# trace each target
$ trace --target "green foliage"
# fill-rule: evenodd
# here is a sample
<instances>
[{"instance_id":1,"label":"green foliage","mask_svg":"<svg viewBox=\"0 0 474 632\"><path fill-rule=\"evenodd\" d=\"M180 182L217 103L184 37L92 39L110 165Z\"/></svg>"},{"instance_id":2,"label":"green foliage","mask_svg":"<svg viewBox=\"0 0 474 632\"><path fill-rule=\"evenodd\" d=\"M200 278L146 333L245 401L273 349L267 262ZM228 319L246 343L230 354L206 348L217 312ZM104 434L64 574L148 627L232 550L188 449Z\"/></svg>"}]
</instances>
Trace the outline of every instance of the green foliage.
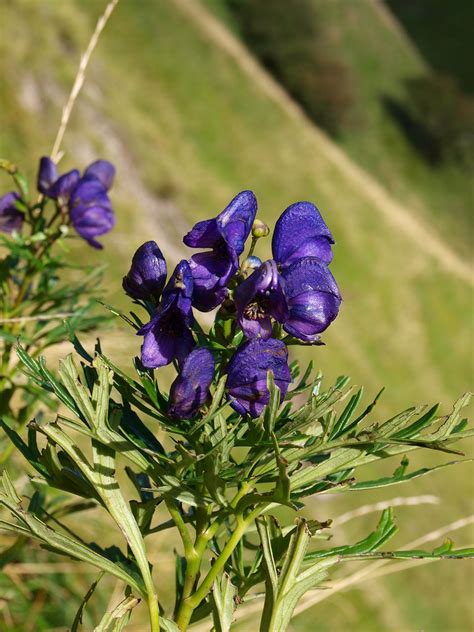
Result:
<instances>
[{"instance_id":1,"label":"green foliage","mask_svg":"<svg viewBox=\"0 0 474 632\"><path fill-rule=\"evenodd\" d=\"M177 598L174 617L161 618L163 629L185 630L189 624L212 614L215 630L228 631L235 610L263 582L266 589L260 630L286 630L300 596L324 581L332 567L345 562L368 559L459 559L474 556L473 549L454 549L451 542L431 551L383 549L384 545L397 531L391 510L384 511L375 531L356 543L333 547L313 545L330 530L330 522L308 521L298 516L305 498L324 493L366 489L401 483L460 461L445 463L408 473L406 456L393 475L367 481L358 472L364 465L423 448L441 452L460 452L452 446L472 434L461 415L471 395L462 396L448 416L436 416L437 407L412 407L383 422L373 420L372 413L380 395L359 413L362 390L352 394L346 377L339 378L331 388L321 389L322 377L308 369L282 404L271 373L267 376L271 400L258 420L231 413L223 397L223 378L216 377L212 399L197 419L176 421L167 417L167 401L150 372L137 367L134 379L115 369L98 348L92 357L75 338L84 359L79 369L71 355L62 362L57 376L47 369L43 358L35 359L19 346L18 351L30 380L58 397L73 417L60 413L54 422L39 421L29 424L28 443L3 422L5 432L37 471L36 482L80 498L87 498L111 516L123 534L126 551L83 542L75 533L41 519L42 499L25 509L5 472L1 503L11 518L2 520L1 528L38 541L50 550L86 562L123 581L127 589L118 610L104 615L103 630L112 624L124 625L140 598L147 600L153 629L157 629L157 605L145 541L175 527L182 538L183 554L177 553ZM282 527L273 516L279 507L291 508L297 519ZM158 441L141 418L143 414L159 423L166 442ZM222 331L216 326L207 343L233 353L232 342L227 349L219 341ZM171 519L155 524L154 515L158 506L167 506ZM138 499L123 488L121 472L126 473L138 494ZM307 401L297 407L292 402L296 393L308 392ZM55 511L80 511L83 504L58 506ZM86 595L77 617L78 622L92 592ZM255 522L260 542L258 547L252 534ZM215 557L210 567L208 553Z\"/></svg>"},{"instance_id":2,"label":"green foliage","mask_svg":"<svg viewBox=\"0 0 474 632\"><path fill-rule=\"evenodd\" d=\"M441 75L431 75L407 81L408 103L408 111L417 132L413 136L414 142L418 144L420 149L432 162L451 161L459 162L470 171L474 166L474 100L463 94L454 80L449 77Z\"/></svg>"},{"instance_id":3,"label":"green foliage","mask_svg":"<svg viewBox=\"0 0 474 632\"><path fill-rule=\"evenodd\" d=\"M353 81L348 67L330 51L331 43L323 22L318 13L317 5L311 0L298 0L290 9L286 0L273 0L270 11L266 0L232 0L230 4L236 16L243 35L249 46L289 92L300 102L308 114L319 125L328 130L331 134L336 134L349 125L351 110L355 98Z\"/></svg>"}]
</instances>

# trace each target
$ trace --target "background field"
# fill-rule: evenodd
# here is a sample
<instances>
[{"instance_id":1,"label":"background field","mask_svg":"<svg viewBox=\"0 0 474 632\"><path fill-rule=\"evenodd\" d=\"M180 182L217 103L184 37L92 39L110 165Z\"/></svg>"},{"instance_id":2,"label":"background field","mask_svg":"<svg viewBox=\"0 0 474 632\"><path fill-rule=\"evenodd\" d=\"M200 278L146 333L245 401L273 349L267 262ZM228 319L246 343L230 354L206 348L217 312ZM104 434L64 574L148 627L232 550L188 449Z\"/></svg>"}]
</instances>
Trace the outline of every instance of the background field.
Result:
<instances>
[{"instance_id":1,"label":"background field","mask_svg":"<svg viewBox=\"0 0 474 632\"><path fill-rule=\"evenodd\" d=\"M453 165L431 168L413 148L382 105L382 96L401 94L403 81L437 63L429 52L435 43L402 13L402 2L367 0L314 0L339 53L351 68L356 84L360 125L331 141L265 71L242 40L234 14L224 0L121 0L100 42L65 139L63 168L86 164L99 156L116 163L118 174L112 197L118 216L117 229L104 239L104 255L75 245L72 256L110 264L106 275L107 301L126 307L119 284L135 248L146 239L155 239L172 262L188 255L180 239L192 223L218 213L239 190L251 188L259 200L260 216L271 225L290 202L305 198L317 203L337 240L333 269L345 299L340 316L324 337L326 346L301 353L302 360L313 358L329 380L342 373L365 385L367 401L384 385L388 387L377 414L387 414L419 402L441 402L446 411L457 396L473 385L472 306L472 177ZM77 62L104 4L95 0L2 0L0 25L0 151L34 178L38 156L49 153L63 106L76 71ZM293 630L392 630L469 631L474 625L472 598L474 578L470 562L442 562L362 584L358 590L342 593L295 619ZM396 541L401 545L432 529L473 513L473 476L469 465L418 480L398 492L439 495L442 503L398 510L403 530ZM395 491L382 494L342 495L307 509L320 519L339 514L359 504L394 497ZM104 336L104 351L122 365L139 342L118 325ZM63 629L77 600L71 598L63 609L36 629ZM456 68L461 55L447 46L448 70ZM347 530L351 537L376 520L373 515ZM415 456L413 463L431 463L444 458L427 454ZM472 543L474 533L459 532L458 543ZM459 11L470 3L454 0Z\"/></svg>"}]
</instances>

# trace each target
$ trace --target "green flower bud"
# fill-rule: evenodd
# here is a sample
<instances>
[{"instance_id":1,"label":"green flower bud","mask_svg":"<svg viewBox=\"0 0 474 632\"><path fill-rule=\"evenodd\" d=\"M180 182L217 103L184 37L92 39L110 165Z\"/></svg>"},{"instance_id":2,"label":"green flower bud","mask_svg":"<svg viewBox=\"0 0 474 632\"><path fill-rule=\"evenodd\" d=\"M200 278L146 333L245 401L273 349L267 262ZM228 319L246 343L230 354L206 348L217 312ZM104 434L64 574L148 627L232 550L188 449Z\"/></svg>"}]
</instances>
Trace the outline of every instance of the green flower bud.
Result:
<instances>
[{"instance_id":1,"label":"green flower bud","mask_svg":"<svg viewBox=\"0 0 474 632\"><path fill-rule=\"evenodd\" d=\"M256 238L267 237L270 231L269 227L262 221L258 219L255 219L252 226L252 236Z\"/></svg>"}]
</instances>

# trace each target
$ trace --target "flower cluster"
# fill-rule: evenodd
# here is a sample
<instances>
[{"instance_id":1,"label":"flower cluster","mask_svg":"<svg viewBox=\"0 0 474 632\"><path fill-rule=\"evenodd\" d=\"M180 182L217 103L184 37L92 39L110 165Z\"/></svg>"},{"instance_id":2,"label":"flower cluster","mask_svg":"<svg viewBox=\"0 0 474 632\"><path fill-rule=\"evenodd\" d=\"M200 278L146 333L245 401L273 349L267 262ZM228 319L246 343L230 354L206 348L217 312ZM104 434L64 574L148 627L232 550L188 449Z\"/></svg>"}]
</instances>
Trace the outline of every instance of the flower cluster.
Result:
<instances>
[{"instance_id":1,"label":"flower cluster","mask_svg":"<svg viewBox=\"0 0 474 632\"><path fill-rule=\"evenodd\" d=\"M272 240L272 259L262 262L253 252L257 239L270 233L268 227L256 218L257 204L255 195L250 191L243 191L237 195L217 217L197 223L183 240L188 247L205 249L178 263L166 286L167 267L163 254L154 241L145 242L134 254L130 270L123 280L123 288L130 297L147 308L151 320L136 332L144 338L141 350L141 364L148 369L154 369L176 362L180 373L170 389L169 414L184 419L192 418L205 403L213 378L216 352L221 366L226 365L226 394L236 412L258 417L269 400L267 375L270 370L283 399L291 380L286 341L293 339L306 343L318 344L321 334L337 316L341 301L339 289L329 268L334 240L318 209L311 202L299 202L288 207L277 221ZM229 329L233 340L240 330L246 339L235 349L207 344L200 328L195 327L193 308L205 312L220 307L216 320L231 321ZM251 234L252 242L249 255L241 264L239 259Z\"/></svg>"},{"instance_id":2,"label":"flower cluster","mask_svg":"<svg viewBox=\"0 0 474 632\"><path fill-rule=\"evenodd\" d=\"M38 191L46 198L55 201L65 223L71 223L79 235L95 248L103 248L96 238L110 231L115 223L115 215L109 198L108 192L112 185L116 170L112 164L104 160L95 161L81 175L77 168L60 175L56 164L49 157L41 157L40 162L37 183ZM0 231L10 233L21 230L25 217L25 213L21 208L21 198L16 192L10 192L0 198Z\"/></svg>"}]
</instances>

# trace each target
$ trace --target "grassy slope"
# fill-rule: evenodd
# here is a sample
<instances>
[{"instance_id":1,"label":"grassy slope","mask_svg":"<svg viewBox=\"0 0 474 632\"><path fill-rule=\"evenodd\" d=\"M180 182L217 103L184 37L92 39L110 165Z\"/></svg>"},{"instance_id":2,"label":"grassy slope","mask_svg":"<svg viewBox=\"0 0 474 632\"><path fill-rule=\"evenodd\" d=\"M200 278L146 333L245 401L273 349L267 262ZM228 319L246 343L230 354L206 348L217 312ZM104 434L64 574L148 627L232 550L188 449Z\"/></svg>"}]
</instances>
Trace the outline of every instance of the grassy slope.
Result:
<instances>
[{"instance_id":1,"label":"grassy slope","mask_svg":"<svg viewBox=\"0 0 474 632\"><path fill-rule=\"evenodd\" d=\"M358 98L355 114L356 122L353 129L345 133L341 140L342 145L354 159L361 163L401 200L414 207L441 230L454 247L465 254L470 254L473 231L472 213L473 183L462 170L450 165L431 168L412 146L384 106L384 98L391 97L403 103L405 99L404 81L428 73L429 58L423 58L382 1L346 2L342 0L317 0L318 10L333 38L335 47L353 72Z\"/></svg>"},{"instance_id":2,"label":"grassy slope","mask_svg":"<svg viewBox=\"0 0 474 632\"><path fill-rule=\"evenodd\" d=\"M324 149L308 132L303 122L291 120L223 54L208 42L172 4L142 1L139 6L129 0L122 3L107 30L95 58L84 95L66 138L67 163L86 162L96 151L121 165L115 197L119 218L117 231L105 240L110 267L108 286L117 288L119 277L127 269L129 257L139 242L154 237L166 250L180 215L152 217L146 201L178 209L189 224L220 210L239 189L254 188L260 203L262 217L271 223L292 200L306 198L318 202L338 241L333 269L346 299L341 315L326 337L327 347L308 352L330 377L346 371L372 395L382 383L390 386L382 409L397 409L416 401L450 400L469 386L471 334L464 317L470 308L470 294L465 284L450 277L412 243L383 220L360 188L347 181L343 173L324 157ZM7 29L17 44L1 57L6 63L2 89L2 152L34 170L36 156L51 146L61 105L74 73L79 47L83 47L98 12L98 2L21 1L2 9ZM459 481L460 471L411 486L410 491L437 490L448 502L442 509L408 514L418 517L404 528L404 540L467 512L464 485L449 486ZM400 589L400 620L425 629L460 628L469 617L469 604L460 600L456 611L449 610L447 597L437 594L430 613L420 608L402 582L389 581ZM333 631L350 625L364 631L384 625L384 611L360 597L338 610L324 605L317 614L334 622ZM438 593L437 579L431 570L419 570L410 577ZM459 588L463 578L462 567L448 566L442 581ZM109 351L116 357L134 341L125 333ZM373 628L355 618L354 604L360 600L357 614L372 617ZM317 515L331 513L335 504L327 505ZM351 497L342 501L348 507L361 499ZM87 252L90 259L100 261L97 253ZM39 105L34 103L34 94L39 93ZM294 627L304 630L304 621Z\"/></svg>"},{"instance_id":3,"label":"grassy slope","mask_svg":"<svg viewBox=\"0 0 474 632\"><path fill-rule=\"evenodd\" d=\"M404 80L428 73L427 64L382 0L366 0L359 2L347 2L343 0L313 0L333 54L343 60L351 72L355 87L356 103L352 116L352 126L340 136L339 142L349 155L373 174L402 201L415 209L440 230L459 252L466 254L470 252L473 231L472 212L473 184L457 166L447 165L432 169L409 142L398 124L387 111L384 100L390 98L402 103L406 100ZM221 19L238 32L238 25L225 0L205 0L207 6ZM462 11L459 0L455 19L459 22ZM423 20L418 20L419 27L429 31ZM405 12L410 13L407 6L416 3L404 3ZM440 2L437 11L442 11ZM467 16L467 3L464 11Z\"/></svg>"},{"instance_id":4,"label":"grassy slope","mask_svg":"<svg viewBox=\"0 0 474 632\"><path fill-rule=\"evenodd\" d=\"M467 92L474 93L474 75L472 71L471 55L472 47L472 24L474 20L474 4L463 0L451 0L448 12L445 0L418 0L414 2L406 2L402 0L386 0L387 4L396 15L420 50L435 70L456 77L460 84Z\"/></svg>"}]
</instances>

